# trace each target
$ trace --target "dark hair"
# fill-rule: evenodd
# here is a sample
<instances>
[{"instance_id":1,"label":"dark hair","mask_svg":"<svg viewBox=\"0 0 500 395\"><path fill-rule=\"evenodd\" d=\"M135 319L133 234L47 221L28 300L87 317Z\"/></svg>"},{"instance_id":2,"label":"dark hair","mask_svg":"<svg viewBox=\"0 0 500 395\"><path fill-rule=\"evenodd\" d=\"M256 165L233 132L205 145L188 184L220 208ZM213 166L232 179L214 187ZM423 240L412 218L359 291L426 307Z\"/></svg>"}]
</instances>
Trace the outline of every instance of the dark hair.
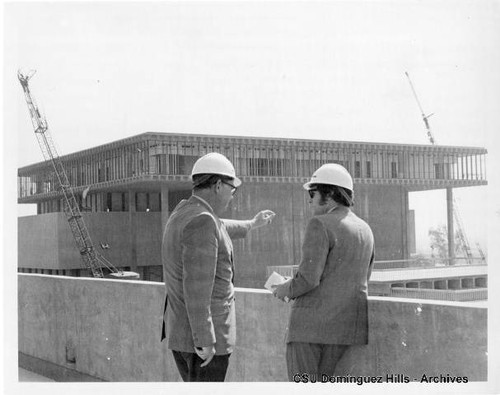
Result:
<instances>
[{"instance_id":1,"label":"dark hair","mask_svg":"<svg viewBox=\"0 0 500 395\"><path fill-rule=\"evenodd\" d=\"M318 191L321 197L320 204L325 204L328 197L332 198L334 201L347 207L350 207L354 205L354 201L353 192L350 190L336 185L320 184L314 184L311 188Z\"/></svg>"},{"instance_id":2,"label":"dark hair","mask_svg":"<svg viewBox=\"0 0 500 395\"><path fill-rule=\"evenodd\" d=\"M234 179L227 176L216 174L197 174L192 176L193 184L193 190L198 190L205 189L209 188L220 180L225 181L229 181Z\"/></svg>"}]
</instances>

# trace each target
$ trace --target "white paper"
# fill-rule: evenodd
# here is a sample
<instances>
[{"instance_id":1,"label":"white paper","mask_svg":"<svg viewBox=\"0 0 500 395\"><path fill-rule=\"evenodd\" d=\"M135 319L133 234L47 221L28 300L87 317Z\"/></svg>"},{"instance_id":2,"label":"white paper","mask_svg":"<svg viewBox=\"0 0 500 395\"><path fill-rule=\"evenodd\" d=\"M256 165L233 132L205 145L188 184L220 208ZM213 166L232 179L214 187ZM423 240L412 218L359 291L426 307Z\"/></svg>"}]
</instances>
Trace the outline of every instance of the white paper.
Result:
<instances>
[{"instance_id":1,"label":"white paper","mask_svg":"<svg viewBox=\"0 0 500 395\"><path fill-rule=\"evenodd\" d=\"M272 286L279 285L280 285L287 281L289 278L281 275L274 271L272 271L274 272L270 275L265 284L264 287L270 291L273 292L273 290ZM290 298L286 297L285 296L285 300L288 304Z\"/></svg>"},{"instance_id":2,"label":"white paper","mask_svg":"<svg viewBox=\"0 0 500 395\"><path fill-rule=\"evenodd\" d=\"M273 291L272 286L277 285L283 284L287 279L283 276L274 271L272 273L267 280L264 286L264 287L270 291Z\"/></svg>"}]
</instances>

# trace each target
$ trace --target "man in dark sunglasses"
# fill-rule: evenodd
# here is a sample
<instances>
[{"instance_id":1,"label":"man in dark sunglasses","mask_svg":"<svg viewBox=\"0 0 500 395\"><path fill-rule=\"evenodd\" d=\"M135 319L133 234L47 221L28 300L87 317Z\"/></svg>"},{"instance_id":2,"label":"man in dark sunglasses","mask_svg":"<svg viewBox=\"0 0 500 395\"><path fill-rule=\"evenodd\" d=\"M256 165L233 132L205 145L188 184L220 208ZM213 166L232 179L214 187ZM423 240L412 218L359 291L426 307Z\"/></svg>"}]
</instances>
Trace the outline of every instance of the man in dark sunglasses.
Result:
<instances>
[{"instance_id":1,"label":"man in dark sunglasses","mask_svg":"<svg viewBox=\"0 0 500 395\"><path fill-rule=\"evenodd\" d=\"M311 199L313 199L316 191L317 191L317 188L313 188L315 189L310 189L309 188L308 193Z\"/></svg>"},{"instance_id":2,"label":"man in dark sunglasses","mask_svg":"<svg viewBox=\"0 0 500 395\"><path fill-rule=\"evenodd\" d=\"M289 381L304 374L314 375L314 377L333 376L338 362L351 345L368 344L368 334L367 283L371 273L374 257L374 241L372 231L368 225L351 211L353 203L353 179L345 168L337 164L325 164L312 175L311 181L303 185L310 197L309 202L314 216L307 225L302 250L302 258L296 275L285 283L276 287L272 293L281 300L294 300L290 315L286 343L286 359Z\"/></svg>"},{"instance_id":3,"label":"man in dark sunglasses","mask_svg":"<svg viewBox=\"0 0 500 395\"><path fill-rule=\"evenodd\" d=\"M249 231L271 223L275 213L269 210L260 211L253 219L244 221L220 219L220 215L226 210L241 183L240 179L236 177L234 167L226 157L218 153L210 153L197 160L192 171L193 192L191 198L180 202L169 217L163 236L162 255L166 293L162 333L161 339L168 337L168 348L171 349L179 372L184 381L224 381L230 356L234 348L236 330L234 292L234 264L232 239L245 237Z\"/></svg>"}]
</instances>

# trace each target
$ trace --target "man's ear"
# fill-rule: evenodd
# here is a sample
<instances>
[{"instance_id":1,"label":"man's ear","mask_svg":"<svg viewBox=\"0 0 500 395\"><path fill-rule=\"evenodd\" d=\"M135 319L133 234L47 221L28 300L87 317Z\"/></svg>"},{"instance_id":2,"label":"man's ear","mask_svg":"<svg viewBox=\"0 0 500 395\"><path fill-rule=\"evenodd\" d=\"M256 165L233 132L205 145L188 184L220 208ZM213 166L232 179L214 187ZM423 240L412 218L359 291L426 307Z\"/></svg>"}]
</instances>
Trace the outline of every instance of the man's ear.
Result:
<instances>
[{"instance_id":1,"label":"man's ear","mask_svg":"<svg viewBox=\"0 0 500 395\"><path fill-rule=\"evenodd\" d=\"M221 181L219 178L212 186L214 189L213 188L214 193L218 193L221 187L222 182Z\"/></svg>"}]
</instances>

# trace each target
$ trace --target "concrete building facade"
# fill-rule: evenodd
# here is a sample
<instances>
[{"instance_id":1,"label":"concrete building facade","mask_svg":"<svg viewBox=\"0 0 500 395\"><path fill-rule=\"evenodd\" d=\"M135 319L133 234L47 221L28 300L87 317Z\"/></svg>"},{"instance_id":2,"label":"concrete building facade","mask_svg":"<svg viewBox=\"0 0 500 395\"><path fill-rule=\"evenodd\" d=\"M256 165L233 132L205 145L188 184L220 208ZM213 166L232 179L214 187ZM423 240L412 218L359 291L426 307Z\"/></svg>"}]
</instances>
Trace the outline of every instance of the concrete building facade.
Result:
<instances>
[{"instance_id":1,"label":"concrete building facade","mask_svg":"<svg viewBox=\"0 0 500 395\"><path fill-rule=\"evenodd\" d=\"M143 280L162 281L161 258L162 231L170 213L179 201L191 195L190 171L196 159L209 152L220 152L230 159L243 182L224 217L241 219L253 217L259 210L270 209L278 213L273 225L252 233L247 239L235 242L236 265L235 284L240 287L261 287L267 275L266 266L298 264L304 229L309 215L307 195L301 187L316 169L325 163L341 163L354 176L355 212L369 223L375 234L377 260L393 260L408 259L415 246L414 215L409 209L409 192L446 188L448 208L452 205L453 188L486 185L486 149L477 147L463 147L264 138L156 133L149 132L61 157L69 179L81 206L83 216L95 245L116 267L139 272ZM19 270L23 272L79 276L88 274L80 265L80 259L62 209L62 196L49 162L42 162L18 169L18 203L37 203L37 215L19 218ZM452 209L448 209L448 223L452 222Z\"/></svg>"}]
</instances>

